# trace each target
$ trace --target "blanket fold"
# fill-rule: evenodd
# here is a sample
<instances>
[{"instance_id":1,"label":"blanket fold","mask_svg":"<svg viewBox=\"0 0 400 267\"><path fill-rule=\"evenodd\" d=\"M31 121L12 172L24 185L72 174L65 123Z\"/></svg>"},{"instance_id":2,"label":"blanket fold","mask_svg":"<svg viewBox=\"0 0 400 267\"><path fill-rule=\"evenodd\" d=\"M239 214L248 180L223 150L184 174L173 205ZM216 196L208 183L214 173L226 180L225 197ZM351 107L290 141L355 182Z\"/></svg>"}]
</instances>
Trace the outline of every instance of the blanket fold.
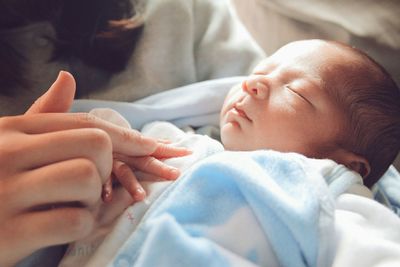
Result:
<instances>
[{"instance_id":1,"label":"blanket fold","mask_svg":"<svg viewBox=\"0 0 400 267\"><path fill-rule=\"evenodd\" d=\"M305 164L301 155L266 151L255 152L221 152L197 164L160 196L146 214L136 230L122 247L110 266L120 266L121 262L127 262L131 266L238 266L237 258L249 265L274 266L330 266L335 246L331 237L321 240L320 236L330 236L333 231L334 200L329 197L329 189L323 177Z\"/></svg>"}]
</instances>

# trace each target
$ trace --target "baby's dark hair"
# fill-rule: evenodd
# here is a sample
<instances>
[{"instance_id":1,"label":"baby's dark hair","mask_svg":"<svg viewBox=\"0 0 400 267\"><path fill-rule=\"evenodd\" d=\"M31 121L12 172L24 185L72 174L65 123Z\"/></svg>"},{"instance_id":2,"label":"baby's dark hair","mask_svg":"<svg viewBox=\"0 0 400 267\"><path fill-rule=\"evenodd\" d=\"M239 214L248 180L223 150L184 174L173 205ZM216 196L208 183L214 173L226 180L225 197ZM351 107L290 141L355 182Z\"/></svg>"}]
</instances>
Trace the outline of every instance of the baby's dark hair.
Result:
<instances>
[{"instance_id":1,"label":"baby's dark hair","mask_svg":"<svg viewBox=\"0 0 400 267\"><path fill-rule=\"evenodd\" d=\"M113 73L121 71L125 68L143 29L143 23L137 1L129 0L16 0L0 0L0 94L12 96L17 93L13 91L15 87L24 88L29 87L29 81L26 80L24 67L26 59L21 52L17 51L4 33L8 30L28 25L37 22L45 21L50 22L56 33L55 37L43 36L55 44L52 60L67 61L74 58L80 59L85 64Z\"/></svg>"},{"instance_id":2,"label":"baby's dark hair","mask_svg":"<svg viewBox=\"0 0 400 267\"><path fill-rule=\"evenodd\" d=\"M364 52L356 48L338 42L328 41L328 44L334 45L338 48L351 53L355 56L356 60L349 60L344 63L339 63L329 67L333 71L336 78L333 83L326 86L334 90L329 90L336 99L337 103L343 108L344 113L348 119L346 123L345 128L339 142L339 146L363 157L369 162L371 168L370 172L364 179L364 185L370 187L382 176L396 157L400 149L400 90L388 72L379 64Z\"/></svg>"}]
</instances>

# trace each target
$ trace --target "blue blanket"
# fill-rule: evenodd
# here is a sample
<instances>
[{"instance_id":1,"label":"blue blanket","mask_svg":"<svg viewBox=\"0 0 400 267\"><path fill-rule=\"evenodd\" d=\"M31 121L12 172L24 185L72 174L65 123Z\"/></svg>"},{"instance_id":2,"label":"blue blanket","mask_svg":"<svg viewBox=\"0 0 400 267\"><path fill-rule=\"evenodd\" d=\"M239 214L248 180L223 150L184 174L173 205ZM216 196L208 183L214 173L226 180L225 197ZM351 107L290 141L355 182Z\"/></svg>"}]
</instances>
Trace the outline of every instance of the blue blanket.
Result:
<instances>
[{"instance_id":1,"label":"blue blanket","mask_svg":"<svg viewBox=\"0 0 400 267\"><path fill-rule=\"evenodd\" d=\"M253 152L222 152L200 162L192 168L180 179L165 191L149 210L138 227L119 251L111 266L162 266L252 266L252 264L274 266L276 261L280 266L330 266L334 249L332 234L333 226L334 203L325 179L313 164L309 164L310 160L300 155L266 151Z\"/></svg>"}]
</instances>

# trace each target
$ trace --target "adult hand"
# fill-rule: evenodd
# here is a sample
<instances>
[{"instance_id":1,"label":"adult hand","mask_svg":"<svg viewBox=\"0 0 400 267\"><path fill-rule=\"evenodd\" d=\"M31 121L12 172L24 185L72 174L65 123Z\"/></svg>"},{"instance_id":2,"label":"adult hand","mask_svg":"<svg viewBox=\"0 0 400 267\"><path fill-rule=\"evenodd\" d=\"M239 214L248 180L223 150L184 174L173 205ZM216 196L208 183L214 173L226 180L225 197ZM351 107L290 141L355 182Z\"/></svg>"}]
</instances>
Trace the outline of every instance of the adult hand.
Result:
<instances>
[{"instance_id":1,"label":"adult hand","mask_svg":"<svg viewBox=\"0 0 400 267\"><path fill-rule=\"evenodd\" d=\"M144 156L154 154L161 145L155 140L143 137L135 131L119 127L88 114L47 113L67 111L72 102L75 89L75 83L71 75L64 72L58 78L49 91L35 102L25 115L0 118L0 262L0 266L10 266L40 248L52 245L67 243L81 238L91 232L94 224L94 218L91 209L100 199L102 186L110 175L113 161L113 152L134 156Z\"/></svg>"},{"instance_id":2,"label":"adult hand","mask_svg":"<svg viewBox=\"0 0 400 267\"><path fill-rule=\"evenodd\" d=\"M46 93L39 97L26 112L25 114L50 113L60 113L67 112L70 108L72 104L74 98L76 87L74 77L69 73L62 70L56 80Z\"/></svg>"}]
</instances>

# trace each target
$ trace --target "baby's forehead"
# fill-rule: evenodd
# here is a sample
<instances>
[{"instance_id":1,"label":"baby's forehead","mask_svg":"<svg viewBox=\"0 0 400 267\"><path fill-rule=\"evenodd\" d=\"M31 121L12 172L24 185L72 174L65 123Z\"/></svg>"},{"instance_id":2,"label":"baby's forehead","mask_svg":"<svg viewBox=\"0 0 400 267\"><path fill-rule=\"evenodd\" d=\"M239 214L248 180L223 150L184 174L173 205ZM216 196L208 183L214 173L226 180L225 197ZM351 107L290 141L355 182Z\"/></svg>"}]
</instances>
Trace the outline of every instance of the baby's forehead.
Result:
<instances>
[{"instance_id":1,"label":"baby's forehead","mask_svg":"<svg viewBox=\"0 0 400 267\"><path fill-rule=\"evenodd\" d=\"M282 70L294 70L292 69L302 70L308 72L318 72L324 65L337 64L338 60L344 55L339 50L330 48L328 46L311 44L300 42L294 42L296 43L284 46L268 57L259 62L253 70L253 73L262 72L268 72L275 69Z\"/></svg>"}]
</instances>

